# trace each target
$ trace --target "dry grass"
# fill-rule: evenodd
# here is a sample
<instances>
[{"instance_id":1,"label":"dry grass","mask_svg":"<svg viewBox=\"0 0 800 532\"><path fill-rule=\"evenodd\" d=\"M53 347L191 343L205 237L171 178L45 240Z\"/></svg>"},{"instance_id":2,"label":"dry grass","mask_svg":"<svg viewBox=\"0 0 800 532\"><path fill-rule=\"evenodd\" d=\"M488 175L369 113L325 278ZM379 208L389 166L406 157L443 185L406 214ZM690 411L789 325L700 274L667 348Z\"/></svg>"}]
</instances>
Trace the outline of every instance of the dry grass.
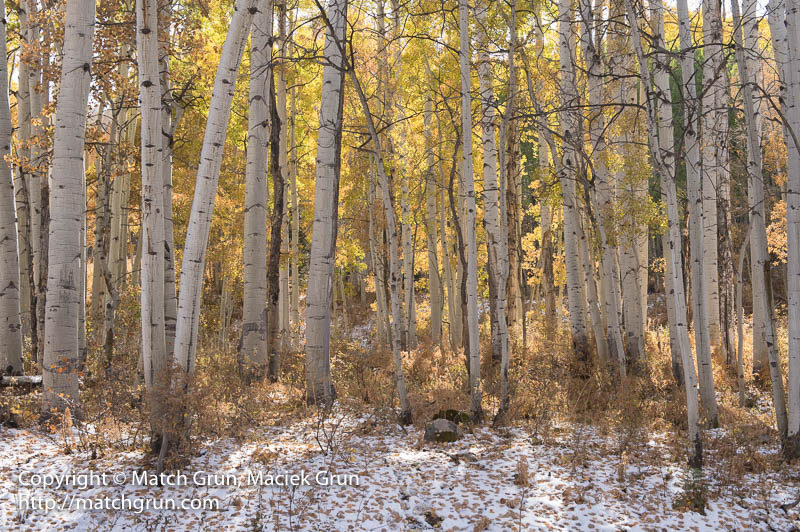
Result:
<instances>
[{"instance_id":1,"label":"dry grass","mask_svg":"<svg viewBox=\"0 0 800 532\"><path fill-rule=\"evenodd\" d=\"M683 389L676 386L671 373L668 333L663 326L651 326L647 338L647 358L643 374L621 380L613 372L595 369L589 378L576 378L566 329L557 331L549 341L537 332L542 324L535 322L529 326L527 345L522 346L520 329L511 331L511 405L505 423L525 427L533 445L547 442L552 434L563 435L564 427L590 425L598 432L615 437L615 452L624 457L648 452L645 443L652 433L665 435L674 461L683 461L686 421ZM230 437L246 439L253 435L255 429L314 417L316 410L305 403L303 354L296 348L285 355L281 383L246 383L239 374L235 341L239 333L234 326L229 335L232 340L222 346L214 332L202 336L191 393L172 396L169 410L189 412L190 446L209 438ZM82 388L82 398L87 420L99 430L88 432L79 444L99 455L121 448L145 448L149 446L149 414L143 386L138 377L138 315L135 295L127 294L118 313L116 357L106 368L98 342L92 343ZM393 422L396 403L389 346L379 344L368 324L373 315L368 308L349 308L347 328L339 319L332 332L332 370L339 401L356 411L371 413L378 422ZM757 406L739 407L735 372L716 359L715 372L722 427L728 430L712 433L705 443L710 456L733 486L741 475L776 467L775 460L759 452L764 443L776 441L771 414L762 407L770 403L768 390L748 379L748 392ZM468 378L463 352L450 350L446 339L437 346L421 335L419 347L404 355L404 370L416 425L420 427L443 409L465 409L468 404ZM38 392L5 389L0 396L0 406L14 413L16 423L23 425L35 424L38 413ZM489 357L488 332L484 331L482 374L487 420L496 412L499 399L498 364ZM59 420L51 420L47 428L56 433L60 429ZM749 367L749 337L746 343L746 363ZM365 334L354 337L352 330L361 330Z\"/></svg>"}]
</instances>

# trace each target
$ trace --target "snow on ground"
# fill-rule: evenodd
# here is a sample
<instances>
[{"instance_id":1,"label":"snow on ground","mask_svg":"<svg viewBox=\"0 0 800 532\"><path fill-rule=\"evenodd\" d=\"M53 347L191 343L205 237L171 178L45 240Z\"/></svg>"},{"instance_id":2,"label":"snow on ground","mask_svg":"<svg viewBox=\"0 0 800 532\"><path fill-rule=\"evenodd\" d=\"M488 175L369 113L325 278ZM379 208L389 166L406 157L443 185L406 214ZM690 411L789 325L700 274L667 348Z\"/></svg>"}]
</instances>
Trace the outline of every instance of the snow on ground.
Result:
<instances>
[{"instance_id":1,"label":"snow on ground","mask_svg":"<svg viewBox=\"0 0 800 532\"><path fill-rule=\"evenodd\" d=\"M323 423L308 421L261 431L246 442L226 439L202 445L179 475L163 479L174 486L147 486L142 474L154 471L151 460L141 452L115 452L92 461L90 452L76 451L65 455L63 440L30 430L0 429L0 529L17 530L382 530L611 530L788 530L800 524L800 504L783 510L779 505L795 501L800 494L798 468L743 477L746 489L720 488L715 471L707 471L709 499L705 515L672 508L685 487L683 467L669 461L665 440L655 436L629 455L620 452L616 436L602 436L592 427L563 426L545 443L532 443L531 436L518 429L495 431L483 427L452 444L424 444L417 429L404 430L378 424L367 417L339 414ZM275 486L287 480L280 474L297 475L296 486ZM159 509L173 503L177 509Z\"/></svg>"}]
</instances>

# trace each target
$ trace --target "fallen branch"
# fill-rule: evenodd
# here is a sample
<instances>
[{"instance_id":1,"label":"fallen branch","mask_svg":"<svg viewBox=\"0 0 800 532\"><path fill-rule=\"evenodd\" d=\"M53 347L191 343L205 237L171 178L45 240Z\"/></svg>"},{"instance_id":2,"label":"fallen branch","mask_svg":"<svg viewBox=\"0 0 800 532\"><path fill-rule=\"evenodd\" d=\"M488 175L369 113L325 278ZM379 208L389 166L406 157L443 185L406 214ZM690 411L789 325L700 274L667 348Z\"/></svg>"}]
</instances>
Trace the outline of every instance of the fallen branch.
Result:
<instances>
[{"instance_id":1,"label":"fallen branch","mask_svg":"<svg viewBox=\"0 0 800 532\"><path fill-rule=\"evenodd\" d=\"M3 376L0 380L0 386L28 385L42 385L42 375L37 375L35 376Z\"/></svg>"}]
</instances>

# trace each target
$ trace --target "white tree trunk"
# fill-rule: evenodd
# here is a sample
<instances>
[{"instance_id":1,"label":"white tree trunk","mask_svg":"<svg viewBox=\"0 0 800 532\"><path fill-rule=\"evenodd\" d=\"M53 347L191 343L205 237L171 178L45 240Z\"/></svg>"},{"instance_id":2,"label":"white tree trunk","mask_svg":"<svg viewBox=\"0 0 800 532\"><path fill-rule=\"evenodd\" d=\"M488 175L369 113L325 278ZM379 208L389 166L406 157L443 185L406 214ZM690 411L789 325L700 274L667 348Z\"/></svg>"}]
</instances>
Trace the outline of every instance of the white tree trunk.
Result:
<instances>
[{"instance_id":1,"label":"white tree trunk","mask_svg":"<svg viewBox=\"0 0 800 532\"><path fill-rule=\"evenodd\" d=\"M19 165L15 177L15 193L17 222L19 241L20 278L21 318L24 334L30 335L36 360L40 360L41 354L35 352L37 347L35 300L37 280L33 272L32 211L30 206L29 173L25 162L29 159L30 151L28 147L31 131L30 93L27 81L28 77L28 65L22 54L18 54L19 58L17 101L17 140L16 153L23 163ZM21 36L26 36L27 16L22 8L19 14Z\"/></svg>"},{"instance_id":2,"label":"white tree trunk","mask_svg":"<svg viewBox=\"0 0 800 532\"><path fill-rule=\"evenodd\" d=\"M373 276L376 298L376 328L378 341L382 343L388 343L390 336L388 321L384 283L384 268L382 255L379 251L383 238L379 242L378 233L383 234L382 228L376 227L374 208L376 197L375 183L377 179L375 174L374 163L370 156L370 176L368 200L370 266Z\"/></svg>"},{"instance_id":3,"label":"white tree trunk","mask_svg":"<svg viewBox=\"0 0 800 532\"><path fill-rule=\"evenodd\" d=\"M136 0L137 29L137 51L141 113L142 222L143 252L141 278L141 302L142 356L144 367L145 384L151 395L164 383L167 360L164 315L164 232L162 165L161 95L159 69L158 22L158 5L156 0ZM154 408L154 414L161 415L159 406Z\"/></svg>"},{"instance_id":4,"label":"white tree trunk","mask_svg":"<svg viewBox=\"0 0 800 532\"><path fill-rule=\"evenodd\" d=\"M674 179L676 163L674 149L673 124L670 100L669 69L669 57L660 53L653 72L654 86L659 100L656 119L658 129L657 137L664 174ZM675 300L672 296L674 277L672 269L670 234L662 235L662 253L664 260L664 292L667 310L669 337L673 376L679 385L685 381L682 366L682 356L676 311ZM655 29L656 38L654 45L663 49L665 36L663 0L657 0L650 4L651 23ZM660 184L662 197L666 198L668 194L668 180L662 177Z\"/></svg>"},{"instance_id":5,"label":"white tree trunk","mask_svg":"<svg viewBox=\"0 0 800 532\"><path fill-rule=\"evenodd\" d=\"M22 340L20 318L20 275L14 202L14 188L11 167L5 156L10 155L12 128L8 91L8 63L4 58L0 63L0 373L21 373L23 369L22 360ZM0 18L4 21L0 25L0 40L3 44L4 55L6 51L5 0L0 3Z\"/></svg>"},{"instance_id":6,"label":"white tree trunk","mask_svg":"<svg viewBox=\"0 0 800 532\"><path fill-rule=\"evenodd\" d=\"M800 15L797 0L786 0L786 9L779 0L772 0L768 5L770 29L781 79L783 110L787 122L784 126L784 135L788 153L787 162L788 169L787 192L787 245L788 249L787 268L788 322L788 348L789 382L788 420L789 454L793 456L800 454L800 147L798 143L800 128Z\"/></svg>"},{"instance_id":7,"label":"white tree trunk","mask_svg":"<svg viewBox=\"0 0 800 532\"><path fill-rule=\"evenodd\" d=\"M703 0L703 79L704 91L701 105L697 105L698 111L702 105L700 140L692 141L701 143L701 176L702 196L700 207L703 239L702 252L702 289L692 281L692 288L704 301L703 305L708 323L708 334L711 347L717 352L721 347L718 270L717 204L720 186L724 178L722 174L728 170L724 160L727 123L727 96L725 86L725 72L720 69L720 64L724 59L722 47L722 29L720 7L720 0ZM701 387L703 378L701 369Z\"/></svg>"},{"instance_id":8,"label":"white tree trunk","mask_svg":"<svg viewBox=\"0 0 800 532\"><path fill-rule=\"evenodd\" d=\"M426 205L425 219L427 242L429 293L431 311L430 316L430 331L431 339L434 344L440 344L442 340L442 326L443 296L437 251L438 241L437 204L438 181L436 177L436 168L434 156L433 123L433 102L434 94L430 91L426 94L424 122L426 153L426 187L425 191Z\"/></svg>"},{"instance_id":9,"label":"white tree trunk","mask_svg":"<svg viewBox=\"0 0 800 532\"><path fill-rule=\"evenodd\" d=\"M508 406L508 385L507 380L509 349L509 343L506 313L506 284L509 273L508 240L501 214L501 199L505 191L498 182L497 151L494 120L495 116L493 83L488 46L489 40L487 32L488 20L488 5L484 4L478 8L477 16L478 24L481 29L479 37L478 69L480 86L480 98L482 113L481 123L483 150L483 170L485 211L484 218L487 241L489 282L491 287L490 294L491 298L490 302L492 321L492 358L501 361L501 402L500 411L504 412Z\"/></svg>"},{"instance_id":10,"label":"white tree trunk","mask_svg":"<svg viewBox=\"0 0 800 532\"><path fill-rule=\"evenodd\" d=\"M175 345L175 362L187 372L193 373L201 308L203 277L209 232L224 148L232 99L241 59L246 43L253 14L256 10L256 0L237 0L235 6L216 75L200 158L193 202L188 226L182 263Z\"/></svg>"},{"instance_id":11,"label":"white tree trunk","mask_svg":"<svg viewBox=\"0 0 800 532\"><path fill-rule=\"evenodd\" d=\"M267 323L266 297L267 289L266 282L267 238L266 234L268 190L267 183L267 161L269 130L270 126L268 104L272 50L270 42L273 32L273 0L265 0L259 3L259 11L254 15L251 34L250 80L248 118L248 143L245 182L244 276L242 336L240 352L242 362L263 368L267 361L265 344Z\"/></svg>"},{"instance_id":12,"label":"white tree trunk","mask_svg":"<svg viewBox=\"0 0 800 532\"><path fill-rule=\"evenodd\" d=\"M335 397L330 370L330 339L331 299L338 219L338 197L341 160L341 139L344 75L342 68L345 62L339 43L344 41L347 9L347 0L328 0L326 14L330 24L326 29L324 53L326 59L323 74L317 149L314 210L307 296L306 319L306 389L308 401L320 404L329 404Z\"/></svg>"},{"instance_id":13,"label":"white tree trunk","mask_svg":"<svg viewBox=\"0 0 800 532\"><path fill-rule=\"evenodd\" d=\"M561 183L564 218L564 240L569 318L573 350L579 361L588 362L590 358L589 336L586 320L586 296L579 247L579 220L577 208L577 169L574 149L568 144L578 137L578 125L573 111L569 108L576 105L578 98L574 67L572 28L573 15L570 0L559 0L559 36L560 86L562 102L561 123L562 133L565 139L559 177ZM604 338L597 338L598 346Z\"/></svg>"},{"instance_id":14,"label":"white tree trunk","mask_svg":"<svg viewBox=\"0 0 800 532\"><path fill-rule=\"evenodd\" d=\"M673 299L676 339L681 357L686 395L689 441L689 465L698 468L702 466L702 441L700 435L696 371L688 334L687 316L681 260L681 237L675 176L674 150L664 149L670 145L673 128L671 107L668 102L669 86L663 67L657 70L657 76L651 76L642 46L641 37L638 25L640 18L634 10L631 0L624 0L628 20L632 33L632 42L638 59L640 75L647 88L645 100L648 123L648 139L655 169L662 181L662 189L665 195L668 223L668 255L664 258L671 263L671 291L666 295ZM679 5L682 14L689 15L685 0L680 0ZM663 4L657 1L656 8L663 14ZM680 28L684 31L689 28Z\"/></svg>"},{"instance_id":15,"label":"white tree trunk","mask_svg":"<svg viewBox=\"0 0 800 532\"><path fill-rule=\"evenodd\" d=\"M598 31L593 26L593 8L591 0L582 0L580 5L582 24L581 42L588 73L588 95L590 110L588 129L592 146L593 170L596 192L595 196L596 228L599 234L602 250L601 266L604 291L604 309L607 339L611 358L616 360L621 376L626 374L626 358L620 319L619 302L621 298L617 260L618 249L611 242L607 234L609 228L613 227L613 213L614 209L609 171L606 164L606 151L608 147L604 136L605 122L602 89L603 84L600 51L595 45L594 31Z\"/></svg>"},{"instance_id":16,"label":"white tree trunk","mask_svg":"<svg viewBox=\"0 0 800 532\"><path fill-rule=\"evenodd\" d=\"M69 406L74 412L78 404L78 320L80 260L80 230L85 192L82 188L83 156L89 88L91 76L92 45L95 17L95 0L68 0L66 8L64 43L60 87L55 120L52 167L52 179L57 185L51 189L49 236L46 323L44 349L42 414L49 414L52 409L62 410Z\"/></svg>"},{"instance_id":17,"label":"white tree trunk","mask_svg":"<svg viewBox=\"0 0 800 532\"><path fill-rule=\"evenodd\" d=\"M476 229L476 213L474 183L472 137L470 48L469 27L469 6L467 0L459 0L459 25L460 39L459 56L461 80L462 156L463 154L462 181L464 188L463 195L465 202L464 238L465 238L467 263L466 274L466 304L468 336L469 383L471 403L470 410L474 420L479 421L483 419L480 373L480 355L479 318L477 304L477 252Z\"/></svg>"},{"instance_id":18,"label":"white tree trunk","mask_svg":"<svg viewBox=\"0 0 800 532\"><path fill-rule=\"evenodd\" d=\"M689 235L691 262L690 266L693 310L693 319L701 397L708 421L713 427L718 424L717 413L705 293L704 260L704 216L701 183L700 152L696 129L697 112L699 108L695 85L694 51L691 35L690 22L686 0L679 0L678 5L680 44L682 51L681 65L684 84L684 132L686 172L689 213Z\"/></svg>"},{"instance_id":19,"label":"white tree trunk","mask_svg":"<svg viewBox=\"0 0 800 532\"><path fill-rule=\"evenodd\" d=\"M162 148L161 169L164 228L164 313L166 351L169 357L174 353L175 333L177 317L177 300L174 239L173 208L172 200L173 190L172 176L173 164L173 153L175 133L183 115L184 108L174 100L170 83L169 58L169 43L171 36L172 5L168 3L164 10L166 19L161 28L167 27L167 34L161 36L160 61L160 72L162 95Z\"/></svg>"},{"instance_id":20,"label":"white tree trunk","mask_svg":"<svg viewBox=\"0 0 800 532\"><path fill-rule=\"evenodd\" d=\"M747 134L748 197L750 209L750 243L751 263L758 265L753 270L754 276L761 278L764 288L770 282L767 278L770 271L764 210L764 190L760 132L757 126L754 95L759 89L751 84L753 82L745 56L738 0L732 0L731 4L734 20L734 38L736 46L736 58L742 87L743 105ZM788 430L785 393L775 328L767 289L757 293L754 282L753 287L753 300L759 299L761 304L767 311L763 321L760 325L760 334L764 342L768 346L769 368L773 394L773 402L777 424L782 441L786 438Z\"/></svg>"}]
</instances>

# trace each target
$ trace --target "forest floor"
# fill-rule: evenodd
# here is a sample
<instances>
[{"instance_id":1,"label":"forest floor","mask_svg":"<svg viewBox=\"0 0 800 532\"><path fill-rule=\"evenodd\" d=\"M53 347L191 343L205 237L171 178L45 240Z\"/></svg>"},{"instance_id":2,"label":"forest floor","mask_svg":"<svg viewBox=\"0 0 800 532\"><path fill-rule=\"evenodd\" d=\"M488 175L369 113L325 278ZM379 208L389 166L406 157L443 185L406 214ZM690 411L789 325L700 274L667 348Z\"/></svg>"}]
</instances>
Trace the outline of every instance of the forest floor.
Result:
<instances>
[{"instance_id":1,"label":"forest floor","mask_svg":"<svg viewBox=\"0 0 800 532\"><path fill-rule=\"evenodd\" d=\"M682 465L674 436L601 429L577 424L555 424L544 437L527 428L466 428L463 439L449 444L424 443L420 427L403 428L340 407L324 418L313 417L270 428L249 430L245 438L226 438L204 442L180 468L185 477L164 478L180 486L147 486L137 475L153 470L153 457L141 451L108 453L100 458L81 448L81 433L75 428L50 434L36 430L0 429L0 500L3 506L0 527L12 530L435 530L479 531L486 530L793 530L800 525L800 470L795 466L753 468L753 463L777 461L777 448L766 443L755 449L726 449L723 430L706 431L707 451L703 478L696 478ZM21 486L69 472L79 475L59 487ZM155 509L166 500L179 505L217 505L211 509ZM278 474L300 475L295 487L269 485L286 480ZM731 452L742 455L738 462L725 454Z\"/></svg>"}]
</instances>

